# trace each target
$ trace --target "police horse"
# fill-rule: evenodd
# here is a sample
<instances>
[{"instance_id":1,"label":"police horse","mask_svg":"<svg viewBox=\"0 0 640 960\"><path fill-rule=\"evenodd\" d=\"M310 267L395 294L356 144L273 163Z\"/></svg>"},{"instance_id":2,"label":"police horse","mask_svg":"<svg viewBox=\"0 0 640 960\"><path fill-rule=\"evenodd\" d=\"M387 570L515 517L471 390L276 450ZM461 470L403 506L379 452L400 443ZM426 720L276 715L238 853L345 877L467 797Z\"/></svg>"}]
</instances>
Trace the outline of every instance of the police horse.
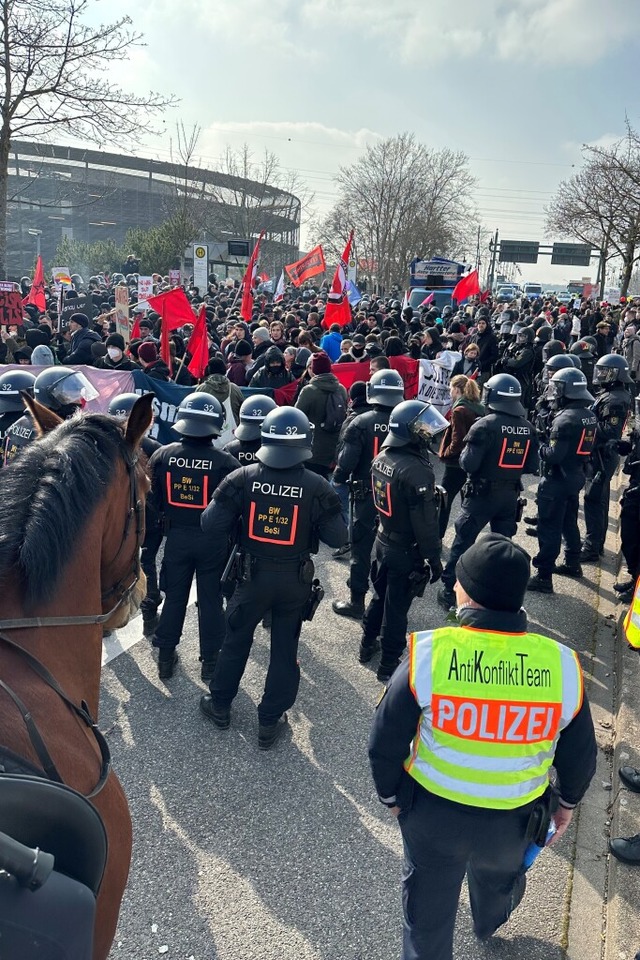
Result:
<instances>
[{"instance_id":1,"label":"police horse","mask_svg":"<svg viewBox=\"0 0 640 960\"><path fill-rule=\"evenodd\" d=\"M105 414L83 414L64 421L25 395L40 436L0 473L0 869L0 953L3 957L106 960L113 940L131 859L131 822L124 790L110 767L109 748L97 725L103 629L126 625L145 595L146 585L138 557L144 532L144 502L149 485L138 444L151 422L151 394L139 399L124 426Z\"/></svg>"}]
</instances>

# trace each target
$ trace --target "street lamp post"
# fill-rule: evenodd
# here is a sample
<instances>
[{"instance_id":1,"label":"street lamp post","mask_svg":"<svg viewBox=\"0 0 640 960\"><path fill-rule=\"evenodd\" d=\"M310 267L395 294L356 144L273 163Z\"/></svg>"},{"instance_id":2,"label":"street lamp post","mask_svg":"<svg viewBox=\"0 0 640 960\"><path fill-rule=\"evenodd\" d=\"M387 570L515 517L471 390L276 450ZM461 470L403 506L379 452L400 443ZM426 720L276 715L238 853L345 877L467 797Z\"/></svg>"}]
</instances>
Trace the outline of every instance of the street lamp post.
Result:
<instances>
[{"instance_id":1,"label":"street lamp post","mask_svg":"<svg viewBox=\"0 0 640 960\"><path fill-rule=\"evenodd\" d=\"M27 232L30 235L36 237L36 255L38 259L41 254L41 236L43 232L42 230L34 228L29 228Z\"/></svg>"}]
</instances>

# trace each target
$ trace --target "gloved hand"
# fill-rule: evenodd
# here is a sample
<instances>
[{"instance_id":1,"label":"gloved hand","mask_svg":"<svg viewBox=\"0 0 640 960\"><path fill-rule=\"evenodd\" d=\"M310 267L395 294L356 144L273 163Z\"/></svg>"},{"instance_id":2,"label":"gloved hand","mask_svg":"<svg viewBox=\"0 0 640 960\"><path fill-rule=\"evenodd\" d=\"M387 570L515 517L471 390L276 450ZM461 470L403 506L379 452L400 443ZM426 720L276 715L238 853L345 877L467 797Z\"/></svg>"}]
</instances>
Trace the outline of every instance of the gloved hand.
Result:
<instances>
[{"instance_id":1,"label":"gloved hand","mask_svg":"<svg viewBox=\"0 0 640 960\"><path fill-rule=\"evenodd\" d=\"M439 558L433 558L426 562L426 564L430 572L430 578L429 583L433 584L441 578L443 571L443 567Z\"/></svg>"},{"instance_id":2,"label":"gloved hand","mask_svg":"<svg viewBox=\"0 0 640 960\"><path fill-rule=\"evenodd\" d=\"M617 452L622 455L627 455L632 452L633 447L632 443L628 440L622 439L616 442Z\"/></svg>"}]
</instances>

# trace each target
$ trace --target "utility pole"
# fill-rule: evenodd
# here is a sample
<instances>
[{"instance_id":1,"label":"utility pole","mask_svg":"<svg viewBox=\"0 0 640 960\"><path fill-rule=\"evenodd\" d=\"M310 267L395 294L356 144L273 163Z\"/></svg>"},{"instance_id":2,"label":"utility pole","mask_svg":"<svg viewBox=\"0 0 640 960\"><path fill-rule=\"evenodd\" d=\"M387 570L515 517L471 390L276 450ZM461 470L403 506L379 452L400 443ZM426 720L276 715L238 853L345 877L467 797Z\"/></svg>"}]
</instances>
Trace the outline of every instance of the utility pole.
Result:
<instances>
[{"instance_id":1,"label":"utility pole","mask_svg":"<svg viewBox=\"0 0 640 960\"><path fill-rule=\"evenodd\" d=\"M491 291L493 291L496 263L498 254L499 238L499 232L496 228L495 236L490 243L491 257L487 288Z\"/></svg>"}]
</instances>

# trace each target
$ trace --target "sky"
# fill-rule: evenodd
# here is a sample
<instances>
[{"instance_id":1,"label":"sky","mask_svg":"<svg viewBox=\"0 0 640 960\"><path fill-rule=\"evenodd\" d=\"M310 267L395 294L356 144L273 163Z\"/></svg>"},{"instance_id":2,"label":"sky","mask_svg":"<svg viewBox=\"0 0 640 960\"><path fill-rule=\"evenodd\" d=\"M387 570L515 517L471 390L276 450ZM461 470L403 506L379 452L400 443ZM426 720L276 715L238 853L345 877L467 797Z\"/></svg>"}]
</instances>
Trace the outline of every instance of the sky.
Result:
<instances>
[{"instance_id":1,"label":"sky","mask_svg":"<svg viewBox=\"0 0 640 960\"><path fill-rule=\"evenodd\" d=\"M168 160L170 138L178 121L202 127L198 153L202 164L213 168L226 147L239 148L246 142L254 152L274 151L284 168L297 170L314 193L316 212L322 216L337 200L332 178L340 167L355 162L368 143L409 130L427 146L465 151L478 182L475 197L483 227L504 239L552 241L544 235L544 209L561 181L579 170L583 143L612 143L624 133L626 117L640 127L640 106L637 101L640 36L639 0L387 0L165 0L101 0L94 6L101 21L131 14L134 28L144 34L146 46L136 50L128 63L117 65L117 81L126 89L174 94L181 102L156 123L160 134L147 140L138 152ZM534 265L523 265L521 279L555 284L596 273L596 267L551 267L546 257ZM310 239L303 229L302 246Z\"/></svg>"}]
</instances>

